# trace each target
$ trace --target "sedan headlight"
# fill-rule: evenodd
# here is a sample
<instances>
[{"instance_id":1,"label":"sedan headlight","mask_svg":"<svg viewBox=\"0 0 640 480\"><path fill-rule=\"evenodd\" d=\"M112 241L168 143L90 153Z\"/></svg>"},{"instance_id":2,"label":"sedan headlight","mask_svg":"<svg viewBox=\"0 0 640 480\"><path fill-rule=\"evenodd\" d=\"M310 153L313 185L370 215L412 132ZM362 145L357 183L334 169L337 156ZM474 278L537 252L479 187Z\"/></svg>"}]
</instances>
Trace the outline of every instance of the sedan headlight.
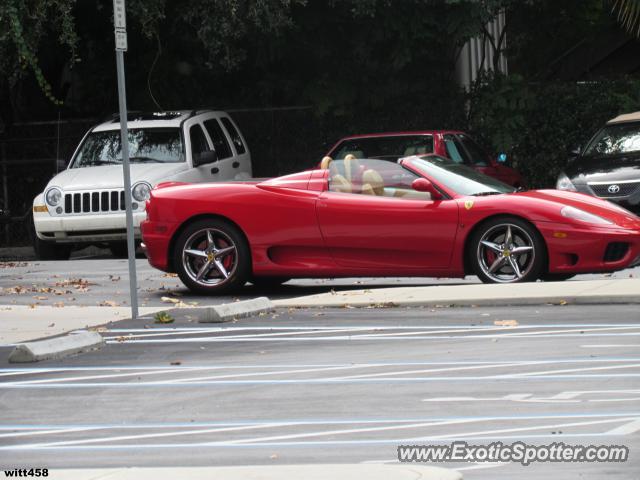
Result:
<instances>
[{"instance_id":1,"label":"sedan headlight","mask_svg":"<svg viewBox=\"0 0 640 480\"><path fill-rule=\"evenodd\" d=\"M60 189L56 187L52 187L46 192L45 196L45 200L48 205L56 207L60 202L62 198L62 193Z\"/></svg>"},{"instance_id":2,"label":"sedan headlight","mask_svg":"<svg viewBox=\"0 0 640 480\"><path fill-rule=\"evenodd\" d=\"M132 187L132 195L135 200L139 202L143 202L149 199L151 189L151 185L145 182L139 182Z\"/></svg>"},{"instance_id":3,"label":"sedan headlight","mask_svg":"<svg viewBox=\"0 0 640 480\"><path fill-rule=\"evenodd\" d=\"M571 181L565 173L560 173L560 174L557 181L556 188L556 189L560 190L571 191L577 191L576 187L575 187Z\"/></svg>"},{"instance_id":4,"label":"sedan headlight","mask_svg":"<svg viewBox=\"0 0 640 480\"><path fill-rule=\"evenodd\" d=\"M613 222L601 217L587 212L571 206L567 206L562 208L561 215L565 217L587 223L601 225L609 224L613 224Z\"/></svg>"}]
</instances>

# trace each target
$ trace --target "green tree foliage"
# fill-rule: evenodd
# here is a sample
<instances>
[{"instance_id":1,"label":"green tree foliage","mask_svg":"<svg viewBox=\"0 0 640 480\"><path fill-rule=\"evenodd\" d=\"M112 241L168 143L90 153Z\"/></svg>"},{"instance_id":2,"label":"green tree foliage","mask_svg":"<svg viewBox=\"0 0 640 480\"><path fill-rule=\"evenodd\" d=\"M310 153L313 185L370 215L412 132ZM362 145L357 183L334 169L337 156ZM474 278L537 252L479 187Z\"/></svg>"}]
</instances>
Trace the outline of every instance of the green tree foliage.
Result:
<instances>
[{"instance_id":1,"label":"green tree foliage","mask_svg":"<svg viewBox=\"0 0 640 480\"><path fill-rule=\"evenodd\" d=\"M0 10L0 74L8 79L9 84L13 85L22 78L27 71L31 71L45 96L58 105L61 101L54 97L51 86L41 70L37 55L39 46L42 41L48 40L53 36L57 37L58 43L68 48L70 60L74 61L78 39L75 29L72 11L75 0L41 0L29 2L24 0L4 0Z\"/></svg>"},{"instance_id":2,"label":"green tree foliage","mask_svg":"<svg viewBox=\"0 0 640 480\"><path fill-rule=\"evenodd\" d=\"M525 176L532 187L553 187L558 174L566 165L570 148L583 146L606 121L621 113L640 110L640 80L631 79L606 80L586 82L548 82L532 83L517 75L506 77L498 75L483 78L470 93L470 106L469 128L484 138L489 147L496 152L505 152L514 164Z\"/></svg>"}]
</instances>

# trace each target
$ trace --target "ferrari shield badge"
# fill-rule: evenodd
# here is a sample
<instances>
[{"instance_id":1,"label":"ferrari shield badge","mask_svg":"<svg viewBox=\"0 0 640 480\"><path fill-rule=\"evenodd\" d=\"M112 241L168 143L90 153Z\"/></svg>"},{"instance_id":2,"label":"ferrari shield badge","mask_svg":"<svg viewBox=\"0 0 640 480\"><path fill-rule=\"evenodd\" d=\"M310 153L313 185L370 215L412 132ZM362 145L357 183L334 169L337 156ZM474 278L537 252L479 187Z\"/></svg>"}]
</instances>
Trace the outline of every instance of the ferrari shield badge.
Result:
<instances>
[{"instance_id":1,"label":"ferrari shield badge","mask_svg":"<svg viewBox=\"0 0 640 480\"><path fill-rule=\"evenodd\" d=\"M472 200L468 200L464 202L465 209L470 210L474 205L474 201Z\"/></svg>"}]
</instances>

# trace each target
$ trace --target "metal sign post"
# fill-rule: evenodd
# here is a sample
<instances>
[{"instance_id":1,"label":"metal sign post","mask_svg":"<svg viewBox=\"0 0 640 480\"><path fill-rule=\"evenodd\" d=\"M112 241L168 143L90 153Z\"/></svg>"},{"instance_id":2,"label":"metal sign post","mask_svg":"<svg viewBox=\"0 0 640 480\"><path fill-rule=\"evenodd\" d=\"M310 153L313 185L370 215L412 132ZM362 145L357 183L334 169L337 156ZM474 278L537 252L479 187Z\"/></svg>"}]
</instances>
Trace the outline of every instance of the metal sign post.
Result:
<instances>
[{"instance_id":1,"label":"metal sign post","mask_svg":"<svg viewBox=\"0 0 640 480\"><path fill-rule=\"evenodd\" d=\"M137 320L138 314L137 281L136 273L134 229L133 221L129 153L127 121L128 117L127 113L124 65L124 53L127 49L126 16L125 9L125 0L114 0L114 18L118 88L119 100L119 111L121 135L121 149L123 164L127 235L128 257L130 291L132 318Z\"/></svg>"}]
</instances>

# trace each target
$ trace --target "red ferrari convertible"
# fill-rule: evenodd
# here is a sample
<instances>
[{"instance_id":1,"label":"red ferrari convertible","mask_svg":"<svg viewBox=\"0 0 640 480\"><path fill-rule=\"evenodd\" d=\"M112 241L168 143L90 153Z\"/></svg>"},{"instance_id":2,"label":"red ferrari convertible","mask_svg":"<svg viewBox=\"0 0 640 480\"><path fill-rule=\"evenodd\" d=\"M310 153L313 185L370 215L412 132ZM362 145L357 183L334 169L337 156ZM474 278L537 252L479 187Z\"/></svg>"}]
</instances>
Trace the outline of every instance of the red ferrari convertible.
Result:
<instances>
[{"instance_id":1,"label":"red ferrari convertible","mask_svg":"<svg viewBox=\"0 0 640 480\"><path fill-rule=\"evenodd\" d=\"M475 273L483 282L498 283L565 279L578 273L615 271L640 264L640 218L614 204L582 194L554 190L520 191L463 165L438 156L410 156L395 163L381 160L347 158L330 162L326 168L298 173L260 182L240 182L190 185L165 184L153 190L147 205L148 219L142 223L142 234L149 263L160 270L177 273L189 290L205 293L218 293L250 283L282 282L294 277L395 276L460 277Z\"/></svg>"}]
</instances>

